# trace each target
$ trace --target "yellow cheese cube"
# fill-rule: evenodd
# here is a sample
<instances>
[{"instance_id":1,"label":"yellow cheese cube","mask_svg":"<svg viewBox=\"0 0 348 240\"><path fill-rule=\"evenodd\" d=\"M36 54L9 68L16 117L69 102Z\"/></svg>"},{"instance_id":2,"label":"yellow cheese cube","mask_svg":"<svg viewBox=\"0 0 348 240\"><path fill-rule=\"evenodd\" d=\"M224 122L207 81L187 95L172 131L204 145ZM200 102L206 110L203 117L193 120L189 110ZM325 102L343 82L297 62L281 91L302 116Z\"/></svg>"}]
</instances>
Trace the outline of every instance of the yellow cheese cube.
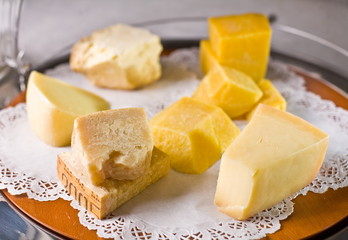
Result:
<instances>
[{"instance_id":1,"label":"yellow cheese cube","mask_svg":"<svg viewBox=\"0 0 348 240\"><path fill-rule=\"evenodd\" d=\"M222 153L239 133L239 129L221 109L213 105L203 103L199 101L186 97L184 97L158 114L150 121L150 125L153 135L154 145L168 155L171 161L171 165L175 170L186 173L194 173L198 174L202 173L220 158Z\"/></svg>"},{"instance_id":2,"label":"yellow cheese cube","mask_svg":"<svg viewBox=\"0 0 348 240\"><path fill-rule=\"evenodd\" d=\"M69 145L70 143L73 129L74 119L82 115L103 110L109 109L109 103L102 98L92 93L68 84L40 73L33 71L30 75L26 97L27 111L29 122L31 127L35 133L41 140L50 145L59 147Z\"/></svg>"},{"instance_id":3,"label":"yellow cheese cube","mask_svg":"<svg viewBox=\"0 0 348 240\"><path fill-rule=\"evenodd\" d=\"M197 88L193 95L193 98L208 103L216 105L221 108L232 118L240 116L247 112L259 101L262 96L262 92L254 81L248 76L243 73L231 68L219 66L217 63L212 70L206 75Z\"/></svg>"},{"instance_id":4,"label":"yellow cheese cube","mask_svg":"<svg viewBox=\"0 0 348 240\"><path fill-rule=\"evenodd\" d=\"M235 68L245 73L253 78L257 82L264 77L267 69L268 59L270 51L271 29L267 18L261 14L245 14L241 15L235 15L210 18L209 21L209 32L211 45L220 64Z\"/></svg>"},{"instance_id":5,"label":"yellow cheese cube","mask_svg":"<svg viewBox=\"0 0 348 240\"><path fill-rule=\"evenodd\" d=\"M232 144L227 148L222 157L215 198L215 203L218 207L220 211L234 218L241 220L245 219L263 210L268 208L295 193L310 183L316 176L322 164L328 144L328 135L304 120L291 114L263 104L260 104L250 122Z\"/></svg>"},{"instance_id":6,"label":"yellow cheese cube","mask_svg":"<svg viewBox=\"0 0 348 240\"><path fill-rule=\"evenodd\" d=\"M199 54L200 52L200 63L201 69L204 74L207 74L211 68L212 69L214 66L214 65L218 63L216 58L211 48L209 40L201 40L200 43Z\"/></svg>"},{"instance_id":7,"label":"yellow cheese cube","mask_svg":"<svg viewBox=\"0 0 348 240\"><path fill-rule=\"evenodd\" d=\"M259 88L263 91L263 95L259 103L261 103L277 108L281 110L286 110L286 101L275 87L270 80L264 79L262 79L258 84ZM257 103L252 110L250 110L246 117L249 121L250 120L252 116L258 105Z\"/></svg>"}]
</instances>

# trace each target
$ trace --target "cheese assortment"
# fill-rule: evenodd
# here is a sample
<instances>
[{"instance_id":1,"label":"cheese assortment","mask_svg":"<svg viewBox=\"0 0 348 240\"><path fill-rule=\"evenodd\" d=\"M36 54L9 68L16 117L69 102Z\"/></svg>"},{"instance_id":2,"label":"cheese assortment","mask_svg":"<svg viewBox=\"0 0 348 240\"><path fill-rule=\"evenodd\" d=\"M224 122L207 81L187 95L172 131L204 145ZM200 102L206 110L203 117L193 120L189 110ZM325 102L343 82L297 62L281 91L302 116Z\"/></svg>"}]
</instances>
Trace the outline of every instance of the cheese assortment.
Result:
<instances>
[{"instance_id":1,"label":"cheese assortment","mask_svg":"<svg viewBox=\"0 0 348 240\"><path fill-rule=\"evenodd\" d=\"M155 116L150 122L151 129L153 134L154 141L154 145L168 155L171 161L171 167L180 172L198 174L202 173L206 170L220 158L222 153L239 133L239 129L236 126L222 110L216 106L198 101L191 98L185 97L170 106Z\"/></svg>"},{"instance_id":2,"label":"cheese assortment","mask_svg":"<svg viewBox=\"0 0 348 240\"><path fill-rule=\"evenodd\" d=\"M269 80L263 79L267 69L271 37L271 30L267 18L261 14L244 14L238 15L215 17L209 19L209 40L200 40L200 63L201 69L205 76L197 89L193 94L193 98L214 104L222 108L231 118L238 119L250 119L259 103L263 103L280 109L285 110L286 106L286 101L272 84ZM252 85L250 82L250 76L257 84ZM241 72L246 75L238 74L235 74Z\"/></svg>"},{"instance_id":3,"label":"cheese assortment","mask_svg":"<svg viewBox=\"0 0 348 240\"><path fill-rule=\"evenodd\" d=\"M27 94L27 106L30 125L41 140L53 146L64 146L72 143L72 151L60 154L57 160L58 177L70 195L89 211L99 218L104 218L118 207L167 174L170 167L182 173L201 174L222 157L214 201L220 211L236 219L243 220L275 204L299 190L311 182L321 167L328 143L328 136L309 123L285 111L286 101L268 79L264 79L270 50L271 30L267 18L260 14L245 14L209 18L209 40L200 41L200 64L205 76L191 97L184 97L157 114L149 123L143 109L133 108L109 110L109 104L103 99L93 94L33 71L30 75ZM139 88L158 80L161 74L159 55L162 49L159 37L146 30L118 24L96 32L75 44L71 52L70 66L74 71L82 73L94 84L100 87L129 90ZM246 117L250 121L242 133L230 118Z\"/></svg>"},{"instance_id":4,"label":"cheese assortment","mask_svg":"<svg viewBox=\"0 0 348 240\"><path fill-rule=\"evenodd\" d=\"M192 97L203 102L204 102L213 104L221 108L232 118L240 116L248 112L262 97L262 92L258 86L250 77L239 71L228 67L224 67L216 64L203 79L197 88Z\"/></svg>"},{"instance_id":5,"label":"cheese assortment","mask_svg":"<svg viewBox=\"0 0 348 240\"><path fill-rule=\"evenodd\" d=\"M109 103L102 98L92 93L68 84L35 71L32 71L29 77L26 99L28 119L31 127L40 140L52 146L60 147L70 145L73 128L74 120L79 116L98 111L110 109Z\"/></svg>"},{"instance_id":6,"label":"cheese assortment","mask_svg":"<svg viewBox=\"0 0 348 240\"><path fill-rule=\"evenodd\" d=\"M264 78L267 68L270 50L271 36L271 28L268 20L265 15L249 13L251 14L234 15L209 18L209 32L210 44L218 62L222 65L234 68L250 76L257 82Z\"/></svg>"},{"instance_id":7,"label":"cheese assortment","mask_svg":"<svg viewBox=\"0 0 348 240\"><path fill-rule=\"evenodd\" d=\"M70 195L83 207L100 219L103 219L121 205L138 194L151 184L157 181L168 173L170 166L167 156L162 152L155 148L153 151L149 170L143 175L133 180L117 180L107 179L102 185L96 186L91 183L90 180L85 171L71 152L66 152L59 155L57 161L57 165L58 177Z\"/></svg>"},{"instance_id":8,"label":"cheese assortment","mask_svg":"<svg viewBox=\"0 0 348 240\"><path fill-rule=\"evenodd\" d=\"M75 157L85 169L89 176L92 183L98 185L102 183L108 178L120 180L130 180L135 179L143 175L149 169L153 145L152 138L145 111L141 108L124 108L98 112L81 116L75 120L72 138L72 150Z\"/></svg>"},{"instance_id":9,"label":"cheese assortment","mask_svg":"<svg viewBox=\"0 0 348 240\"><path fill-rule=\"evenodd\" d=\"M295 193L310 183L316 176L322 164L328 144L328 135L302 119L284 111L260 103L251 120L245 128L226 150L222 157L216 191L215 199L215 203L220 211L234 218L241 220L246 219L263 210L268 208Z\"/></svg>"},{"instance_id":10,"label":"cheese assortment","mask_svg":"<svg viewBox=\"0 0 348 240\"><path fill-rule=\"evenodd\" d=\"M95 32L90 36L83 38L73 46L71 54L70 63L72 70L83 74L94 84L100 87L118 89L132 89L139 88L158 80L161 74L161 67L159 61L159 56L162 50L162 46L159 37L146 30L121 24L118 24Z\"/></svg>"},{"instance_id":11,"label":"cheese assortment","mask_svg":"<svg viewBox=\"0 0 348 240\"><path fill-rule=\"evenodd\" d=\"M247 113L246 118L246 119L250 120L259 103L265 104L279 109L282 110L286 110L286 102L282 95L279 92L275 87L270 80L266 79L262 79L258 84L259 88L263 91L263 95L259 102Z\"/></svg>"}]
</instances>

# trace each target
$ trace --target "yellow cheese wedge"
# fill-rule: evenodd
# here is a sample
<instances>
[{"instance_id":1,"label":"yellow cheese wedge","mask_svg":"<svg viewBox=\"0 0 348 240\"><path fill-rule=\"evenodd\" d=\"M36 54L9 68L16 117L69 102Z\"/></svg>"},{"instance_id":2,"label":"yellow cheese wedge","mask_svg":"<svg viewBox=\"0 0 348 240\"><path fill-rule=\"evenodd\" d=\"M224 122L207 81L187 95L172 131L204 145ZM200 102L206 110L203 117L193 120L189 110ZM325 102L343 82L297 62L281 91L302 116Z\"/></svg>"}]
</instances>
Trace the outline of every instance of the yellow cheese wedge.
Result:
<instances>
[{"instance_id":1,"label":"yellow cheese wedge","mask_svg":"<svg viewBox=\"0 0 348 240\"><path fill-rule=\"evenodd\" d=\"M270 51L271 33L271 28L267 18L261 14L244 14L240 15L235 15L209 18L209 33L211 46L217 57L220 64L235 68L245 73L253 78L257 82L264 77L267 69L268 59Z\"/></svg>"},{"instance_id":2,"label":"yellow cheese wedge","mask_svg":"<svg viewBox=\"0 0 348 240\"><path fill-rule=\"evenodd\" d=\"M209 70L213 68L215 64L218 64L218 62L214 53L211 48L209 40L201 40L200 43L199 51L200 55L200 66L203 73L206 74L210 71Z\"/></svg>"},{"instance_id":3,"label":"yellow cheese wedge","mask_svg":"<svg viewBox=\"0 0 348 240\"><path fill-rule=\"evenodd\" d=\"M262 92L255 82L248 76L241 72L231 68L219 66L217 63L212 70L206 75L197 88L193 95L193 98L206 103L214 104L221 108L232 118L240 116L249 111L262 97Z\"/></svg>"},{"instance_id":4,"label":"yellow cheese wedge","mask_svg":"<svg viewBox=\"0 0 348 240\"><path fill-rule=\"evenodd\" d=\"M259 88L263 91L263 95L258 104L255 105L247 114L246 119L250 120L259 103L262 103L276 108L282 110L286 110L286 101L283 97L275 87L270 80L266 79L262 79L258 84Z\"/></svg>"},{"instance_id":5,"label":"yellow cheese wedge","mask_svg":"<svg viewBox=\"0 0 348 240\"><path fill-rule=\"evenodd\" d=\"M159 60L160 54L162 50L162 46L159 37L151 33L145 29L138 28L121 24L117 24L95 32L89 36L82 39L74 45L71 53L70 64L72 69L85 75L91 82L97 86L108 88L125 89L133 89L138 88L158 80L161 74L161 66Z\"/></svg>"},{"instance_id":6,"label":"yellow cheese wedge","mask_svg":"<svg viewBox=\"0 0 348 240\"><path fill-rule=\"evenodd\" d=\"M171 166L176 170L180 172L198 174L202 173L220 158L222 153L239 133L239 129L236 126L222 110L214 105L206 104L190 98L184 97L155 116L150 122L151 129L153 134L154 141L154 145L167 154L171 161Z\"/></svg>"},{"instance_id":7,"label":"yellow cheese wedge","mask_svg":"<svg viewBox=\"0 0 348 240\"><path fill-rule=\"evenodd\" d=\"M59 147L68 145L70 144L73 127L74 119L79 116L98 111L109 109L109 103L102 98L92 93L68 84L40 73L33 71L30 75L28 83L28 87L26 95L27 112L30 125L34 132L41 140L50 145Z\"/></svg>"},{"instance_id":8,"label":"yellow cheese wedge","mask_svg":"<svg viewBox=\"0 0 348 240\"><path fill-rule=\"evenodd\" d=\"M226 150L222 157L216 191L215 199L215 203L220 211L234 218L241 220L248 218L261 211L268 208L295 193L310 183L316 176L322 164L326 151L328 143L328 135L304 120L291 114L263 104L260 104L256 110L253 117L247 126L235 140Z\"/></svg>"},{"instance_id":9,"label":"yellow cheese wedge","mask_svg":"<svg viewBox=\"0 0 348 240\"><path fill-rule=\"evenodd\" d=\"M118 207L138 194L151 184L157 181L168 173L170 166L169 160L165 154L154 147L150 168L148 172L134 180L108 180L100 186L95 186L90 183L89 179L85 174L84 170L75 159L71 152L66 152L58 155L57 164L58 177L61 182L70 195L83 207L87 210L92 213L100 219L104 218Z\"/></svg>"},{"instance_id":10,"label":"yellow cheese wedge","mask_svg":"<svg viewBox=\"0 0 348 240\"><path fill-rule=\"evenodd\" d=\"M98 185L102 183L108 178L120 180L130 180L138 178L147 172L150 165L153 142L145 111L141 108L126 108L98 112L81 116L75 120L71 146L75 157L81 164L86 169L93 184Z\"/></svg>"}]
</instances>

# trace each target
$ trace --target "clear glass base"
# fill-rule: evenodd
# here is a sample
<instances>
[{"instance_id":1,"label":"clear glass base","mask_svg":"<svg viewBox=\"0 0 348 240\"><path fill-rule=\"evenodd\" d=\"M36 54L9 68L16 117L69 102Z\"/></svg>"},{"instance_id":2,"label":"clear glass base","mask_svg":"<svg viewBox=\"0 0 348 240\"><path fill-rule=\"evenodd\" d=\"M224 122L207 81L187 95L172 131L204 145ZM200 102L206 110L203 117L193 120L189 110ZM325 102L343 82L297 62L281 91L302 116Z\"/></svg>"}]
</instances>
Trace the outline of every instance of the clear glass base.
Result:
<instances>
[{"instance_id":1,"label":"clear glass base","mask_svg":"<svg viewBox=\"0 0 348 240\"><path fill-rule=\"evenodd\" d=\"M8 74L10 72L10 68L7 66L0 66L0 84Z\"/></svg>"},{"instance_id":2,"label":"clear glass base","mask_svg":"<svg viewBox=\"0 0 348 240\"><path fill-rule=\"evenodd\" d=\"M18 85L18 75L16 71L15 70L8 67L0 67L0 109L1 109L8 105L13 98L19 94Z\"/></svg>"}]
</instances>

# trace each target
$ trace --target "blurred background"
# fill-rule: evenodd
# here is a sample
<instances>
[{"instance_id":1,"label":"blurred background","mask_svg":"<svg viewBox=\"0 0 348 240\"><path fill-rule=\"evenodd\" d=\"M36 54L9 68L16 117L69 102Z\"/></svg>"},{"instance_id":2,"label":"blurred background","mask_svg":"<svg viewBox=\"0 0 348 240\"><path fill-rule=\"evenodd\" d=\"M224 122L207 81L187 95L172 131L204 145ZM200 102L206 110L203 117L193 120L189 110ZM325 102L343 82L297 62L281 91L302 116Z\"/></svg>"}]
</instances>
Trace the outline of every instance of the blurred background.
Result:
<instances>
[{"instance_id":1,"label":"blurred background","mask_svg":"<svg viewBox=\"0 0 348 240\"><path fill-rule=\"evenodd\" d=\"M319 36L348 50L348 35L347 31L348 15L348 0L294 0L290 1L274 0L216 0L212 1L200 0L173 1L167 0L149 0L145 1L137 0L118 1L108 0L97 1L89 0L77 0L73 1L65 0L56 1L48 0L32 0L24 2L20 30L20 37L19 42L20 48L24 49L29 62L34 65L51 58L53 54L58 54L63 49L82 37L87 35L92 31L116 23L133 23L146 22L154 20L188 17L202 17L250 12L260 12L267 15L275 13L278 17L278 22ZM203 37L207 35L207 27L201 24L196 28L185 27L185 23L165 28L150 26L154 31L164 37Z\"/></svg>"},{"instance_id":2,"label":"blurred background","mask_svg":"<svg viewBox=\"0 0 348 240\"><path fill-rule=\"evenodd\" d=\"M317 36L348 51L348 34L347 30L348 18L348 0L294 0L290 1L280 0L216 0L212 1L204 0L187 0L183 1L157 0L129 0L125 1L103 0L99 1L91 0L62 0L58 1L48 0L24 0L21 15L19 33L19 48L25 51L24 61L34 67L68 53L72 44L93 31L116 23L143 24L152 31L167 39L198 39L207 37L207 26L199 20L211 16L252 12L259 12L269 15L274 13L277 17L277 24L282 24ZM17 216L8 206L5 202L0 202L0 239L45 239L50 237L40 233L35 233L36 229ZM343 64L348 67L337 55L327 53L320 48L309 49L306 45L302 46L291 41L285 36L280 36L273 46L285 52L306 52L306 56L310 52L317 57L308 59L324 65L336 67ZM18 93L14 84L14 80L9 80L0 84L0 99L10 100ZM348 234L347 230L337 234L329 239L348 239ZM165 25L161 24L167 19L175 19L175 21Z\"/></svg>"}]
</instances>

